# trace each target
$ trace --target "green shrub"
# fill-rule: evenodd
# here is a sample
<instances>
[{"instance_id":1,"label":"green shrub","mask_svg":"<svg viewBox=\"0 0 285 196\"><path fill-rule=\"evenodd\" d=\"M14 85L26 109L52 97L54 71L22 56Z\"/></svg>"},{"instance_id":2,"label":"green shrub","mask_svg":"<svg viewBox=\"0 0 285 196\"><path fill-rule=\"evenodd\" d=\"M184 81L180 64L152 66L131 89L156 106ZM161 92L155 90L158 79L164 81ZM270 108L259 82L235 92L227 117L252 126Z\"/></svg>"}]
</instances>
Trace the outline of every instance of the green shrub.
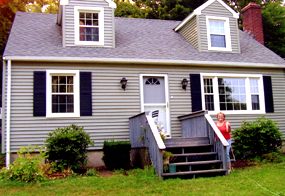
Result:
<instances>
[{"instance_id":1,"label":"green shrub","mask_svg":"<svg viewBox=\"0 0 285 196\"><path fill-rule=\"evenodd\" d=\"M89 176L97 176L98 178L99 174L99 173L96 169L92 168L90 170L89 168L86 172L86 175Z\"/></svg>"},{"instance_id":2,"label":"green shrub","mask_svg":"<svg viewBox=\"0 0 285 196\"><path fill-rule=\"evenodd\" d=\"M264 154L275 152L277 152L281 149L282 145L282 138L281 140L282 133L280 132L276 122L263 116L252 122L243 121L241 127L237 129L232 133L234 140L233 149L234 147L235 153L237 158L251 158L260 157Z\"/></svg>"},{"instance_id":3,"label":"green shrub","mask_svg":"<svg viewBox=\"0 0 285 196\"><path fill-rule=\"evenodd\" d=\"M39 150L40 154L38 155L31 155L32 152L36 152L36 147L29 147L23 146L17 152L17 153L19 157L15 160L13 164L9 164L9 167L3 167L0 171L0 179L5 179L15 181L13 180L28 182L39 182L45 180L45 173L49 166L44 164L43 163L43 162L46 157L46 152L43 151L43 147L42 146Z\"/></svg>"},{"instance_id":4,"label":"green shrub","mask_svg":"<svg viewBox=\"0 0 285 196\"><path fill-rule=\"evenodd\" d=\"M117 169L129 169L130 167L130 157L131 145L129 142L117 141L118 142L112 141L104 141L103 149L103 153L104 155L102 159L107 167L107 168L112 170Z\"/></svg>"},{"instance_id":5,"label":"green shrub","mask_svg":"<svg viewBox=\"0 0 285 196\"><path fill-rule=\"evenodd\" d=\"M90 137L83 129L83 127L80 128L75 125L71 125L70 127L58 128L53 132L48 134L49 138L44 142L47 143L47 150L48 160L51 162L55 162L57 167L61 169L61 170L65 170L69 168L73 169L77 169L82 166L86 165L88 160L87 153L87 149L88 145L94 145L94 142L90 138Z\"/></svg>"},{"instance_id":6,"label":"green shrub","mask_svg":"<svg viewBox=\"0 0 285 196\"><path fill-rule=\"evenodd\" d=\"M262 162L267 163L279 163L283 162L283 159L281 154L277 152L273 152L271 153L270 153L262 155L261 160Z\"/></svg>"}]
</instances>

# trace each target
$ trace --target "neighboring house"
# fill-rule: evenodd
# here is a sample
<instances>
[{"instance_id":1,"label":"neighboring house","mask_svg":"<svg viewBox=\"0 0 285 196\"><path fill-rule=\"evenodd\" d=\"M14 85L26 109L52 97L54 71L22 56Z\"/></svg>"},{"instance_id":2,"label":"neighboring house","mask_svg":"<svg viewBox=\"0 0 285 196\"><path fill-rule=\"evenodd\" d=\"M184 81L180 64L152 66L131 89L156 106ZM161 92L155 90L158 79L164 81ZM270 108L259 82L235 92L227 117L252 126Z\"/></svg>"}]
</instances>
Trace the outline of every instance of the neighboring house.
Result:
<instances>
[{"instance_id":1,"label":"neighboring house","mask_svg":"<svg viewBox=\"0 0 285 196\"><path fill-rule=\"evenodd\" d=\"M238 128L243 120L253 120L263 115L278 122L281 131L285 134L285 106L284 102L285 92L284 60L264 46L259 36L263 34L259 5L251 4L244 9L244 18L250 21L255 18L260 18L260 24L245 32L239 30L237 20L239 15L221 0L210 0L198 8L182 21L176 21L130 18L114 18L114 12L116 5L110 0L61 0L58 14L49 14L17 12L3 58L3 131L2 152L16 152L21 146L32 145L43 145L48 133L58 128L75 124L84 128L95 142L95 146L88 150L100 153L104 139L130 140L129 118L145 111L159 110L158 120L163 123L165 130L170 137L181 137L181 127L178 116L201 110L208 110L214 120L216 112L223 111L234 128ZM120 81L125 77L127 81L126 89L122 89ZM190 83L183 89L181 83L184 78ZM11 156L7 153L7 164ZM257 35L255 40L251 34Z\"/></svg>"}]
</instances>

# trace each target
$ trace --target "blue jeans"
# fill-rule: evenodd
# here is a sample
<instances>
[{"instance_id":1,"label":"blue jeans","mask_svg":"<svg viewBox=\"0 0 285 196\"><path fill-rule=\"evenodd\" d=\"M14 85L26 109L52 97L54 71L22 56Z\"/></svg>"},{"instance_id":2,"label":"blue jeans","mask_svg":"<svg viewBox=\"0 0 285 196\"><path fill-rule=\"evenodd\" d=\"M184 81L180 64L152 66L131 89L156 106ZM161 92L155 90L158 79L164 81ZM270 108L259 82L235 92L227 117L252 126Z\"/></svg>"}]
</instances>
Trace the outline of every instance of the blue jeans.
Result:
<instances>
[{"instance_id":1,"label":"blue jeans","mask_svg":"<svg viewBox=\"0 0 285 196\"><path fill-rule=\"evenodd\" d=\"M229 142L229 146L226 147L227 153L227 162L231 162L230 159L230 155L229 154L231 146L232 141L231 140L232 139L227 140L228 144Z\"/></svg>"}]
</instances>

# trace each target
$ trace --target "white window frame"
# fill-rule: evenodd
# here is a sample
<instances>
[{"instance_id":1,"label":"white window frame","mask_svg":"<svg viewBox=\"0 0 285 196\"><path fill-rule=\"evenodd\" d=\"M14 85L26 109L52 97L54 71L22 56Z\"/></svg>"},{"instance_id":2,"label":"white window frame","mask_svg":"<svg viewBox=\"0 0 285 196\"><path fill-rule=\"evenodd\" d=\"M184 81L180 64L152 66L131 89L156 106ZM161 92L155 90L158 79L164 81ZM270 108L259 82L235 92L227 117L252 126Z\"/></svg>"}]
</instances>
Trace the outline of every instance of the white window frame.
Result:
<instances>
[{"instance_id":1,"label":"white window frame","mask_svg":"<svg viewBox=\"0 0 285 196\"><path fill-rule=\"evenodd\" d=\"M80 90L79 70L47 70L46 73L46 99L46 117L49 118L68 117L80 117ZM52 113L52 76L74 76L73 80L74 84L73 83L74 97L74 112L72 113Z\"/></svg>"},{"instance_id":2,"label":"white window frame","mask_svg":"<svg viewBox=\"0 0 285 196\"><path fill-rule=\"evenodd\" d=\"M230 31L229 18L225 17L218 17L210 16L206 16L206 22L207 32L208 50L217 51L232 51L231 40ZM211 39L210 26L209 21L211 21L212 20L220 21L224 22L225 34L226 47L225 48L221 47L212 47L211 44Z\"/></svg>"},{"instance_id":3,"label":"white window frame","mask_svg":"<svg viewBox=\"0 0 285 196\"><path fill-rule=\"evenodd\" d=\"M207 113L212 114L216 114L221 111L220 108L219 98L218 83L218 77L229 78L245 78L246 96L247 110L235 110L227 111L221 110L226 114L265 114L265 102L264 93L263 78L262 74L236 74L214 73L201 73L200 82L201 80L201 89L202 105L202 109L205 110L205 103L204 82L204 78L212 78L213 80L214 103L214 111L210 111ZM251 78L258 79L259 97L260 106L260 110L252 110L251 97L250 87L250 83L249 79Z\"/></svg>"},{"instance_id":4,"label":"white window frame","mask_svg":"<svg viewBox=\"0 0 285 196\"><path fill-rule=\"evenodd\" d=\"M75 40L75 45L88 46L103 46L104 44L104 8L100 7L87 7L75 6L74 9L74 22ZM80 12L93 13L98 13L99 31L99 41L80 41L79 36L80 32L79 31L79 14Z\"/></svg>"}]
</instances>

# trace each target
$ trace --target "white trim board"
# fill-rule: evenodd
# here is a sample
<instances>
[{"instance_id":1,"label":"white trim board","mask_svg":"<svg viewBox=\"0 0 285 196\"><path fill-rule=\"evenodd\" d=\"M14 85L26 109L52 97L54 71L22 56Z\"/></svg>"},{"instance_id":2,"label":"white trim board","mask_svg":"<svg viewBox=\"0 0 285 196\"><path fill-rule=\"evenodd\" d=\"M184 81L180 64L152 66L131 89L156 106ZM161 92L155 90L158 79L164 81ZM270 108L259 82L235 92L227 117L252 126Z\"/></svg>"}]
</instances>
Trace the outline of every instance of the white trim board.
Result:
<instances>
[{"instance_id":1,"label":"white trim board","mask_svg":"<svg viewBox=\"0 0 285 196\"><path fill-rule=\"evenodd\" d=\"M223 6L227 9L228 9L228 11L232 13L233 17L237 19L239 18L239 13L235 12L234 10L221 0L209 0L197 8L187 17L179 24L173 29L176 31L177 31L183 27L189 20L191 20L192 17L196 15L201 15L202 10L203 10L211 4L216 1L217 1Z\"/></svg>"},{"instance_id":2,"label":"white trim board","mask_svg":"<svg viewBox=\"0 0 285 196\"><path fill-rule=\"evenodd\" d=\"M171 60L149 59L126 58L103 58L81 57L57 57L35 56L3 56L3 60L21 61L54 62L72 62L101 63L111 63L124 64L128 63L133 64L137 63L138 64L146 64L169 65L173 65L194 66L192 65L201 66L212 66L227 67L231 66L232 67L255 68L285 68L285 64L260 63L240 62L233 62L211 61L203 61L181 60Z\"/></svg>"}]
</instances>

